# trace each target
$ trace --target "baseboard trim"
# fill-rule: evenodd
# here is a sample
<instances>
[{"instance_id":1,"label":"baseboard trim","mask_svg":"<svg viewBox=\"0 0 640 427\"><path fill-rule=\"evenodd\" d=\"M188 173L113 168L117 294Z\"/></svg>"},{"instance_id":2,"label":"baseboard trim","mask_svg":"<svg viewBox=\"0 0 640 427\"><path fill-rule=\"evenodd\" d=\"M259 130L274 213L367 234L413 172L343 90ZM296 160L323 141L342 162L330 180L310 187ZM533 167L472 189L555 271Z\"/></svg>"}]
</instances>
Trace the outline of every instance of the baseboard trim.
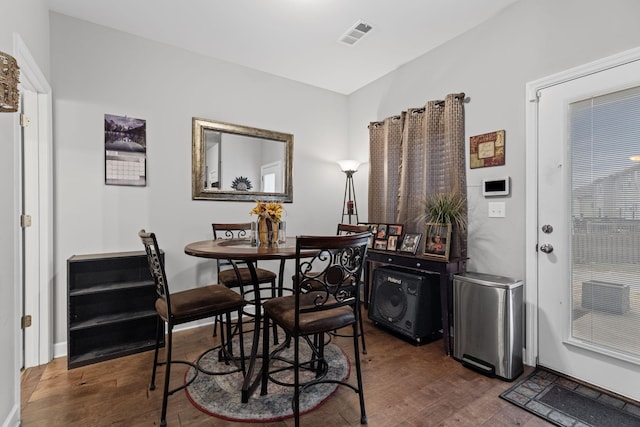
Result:
<instances>
[{"instance_id":1,"label":"baseboard trim","mask_svg":"<svg viewBox=\"0 0 640 427\"><path fill-rule=\"evenodd\" d=\"M20 415L20 409L19 405L15 404L12 408L7 417L4 421L2 425L2 427L18 427L20 424L19 413Z\"/></svg>"}]
</instances>

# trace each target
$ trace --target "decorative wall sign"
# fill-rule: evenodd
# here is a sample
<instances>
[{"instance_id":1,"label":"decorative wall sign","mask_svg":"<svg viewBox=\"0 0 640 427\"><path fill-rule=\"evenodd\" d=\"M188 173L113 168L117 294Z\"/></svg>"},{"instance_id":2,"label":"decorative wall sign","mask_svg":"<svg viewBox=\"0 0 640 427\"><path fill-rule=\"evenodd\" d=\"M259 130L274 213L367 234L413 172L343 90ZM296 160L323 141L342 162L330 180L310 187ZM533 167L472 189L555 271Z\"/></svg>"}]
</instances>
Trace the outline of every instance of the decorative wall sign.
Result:
<instances>
[{"instance_id":1,"label":"decorative wall sign","mask_svg":"<svg viewBox=\"0 0 640 427\"><path fill-rule=\"evenodd\" d=\"M470 137L470 169L476 168L505 165L505 130L501 130L493 132Z\"/></svg>"},{"instance_id":2,"label":"decorative wall sign","mask_svg":"<svg viewBox=\"0 0 640 427\"><path fill-rule=\"evenodd\" d=\"M141 186L146 186L146 120L105 114L104 120L105 150L105 184L110 185Z\"/></svg>"}]
</instances>

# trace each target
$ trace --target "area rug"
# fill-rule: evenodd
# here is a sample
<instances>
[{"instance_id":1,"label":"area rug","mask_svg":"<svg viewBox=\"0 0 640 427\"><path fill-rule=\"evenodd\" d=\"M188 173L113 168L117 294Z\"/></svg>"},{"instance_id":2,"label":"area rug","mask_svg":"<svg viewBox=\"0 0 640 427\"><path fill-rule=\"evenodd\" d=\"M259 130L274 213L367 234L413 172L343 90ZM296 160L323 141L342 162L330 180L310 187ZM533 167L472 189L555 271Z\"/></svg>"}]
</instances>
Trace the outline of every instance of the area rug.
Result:
<instances>
[{"instance_id":1,"label":"area rug","mask_svg":"<svg viewBox=\"0 0 640 427\"><path fill-rule=\"evenodd\" d=\"M285 419L293 416L292 405L293 388L281 386L269 381L268 395L260 396L260 384L247 403L241 403L241 389L243 378L241 372L224 375L208 375L200 373L194 382L185 389L187 396L194 406L203 412L216 417L232 421L253 422L271 422ZM325 356L329 365L327 379L343 381L348 378L350 373L350 364L347 356L337 345L329 343L325 348ZM321 405L336 389L338 384L317 384L307 388L300 396L300 414L309 412ZM212 372L223 372L234 369L235 365L226 365L218 361L217 352L209 352L201 362L202 367ZM293 383L293 372L288 370L278 374L278 379L289 383ZM309 358L310 348L302 341L300 345L301 361ZM280 353L284 357L293 359L293 345ZM302 370L300 380L305 381L313 378L313 373ZM184 378L190 378L194 371L191 367ZM274 361L272 367L280 366L283 362ZM256 366L257 373L261 363Z\"/></svg>"},{"instance_id":2,"label":"area rug","mask_svg":"<svg viewBox=\"0 0 640 427\"><path fill-rule=\"evenodd\" d=\"M576 382L538 367L533 373L500 395L500 397L556 425L563 426L582 426L607 427L611 426L622 427L640 426L640 406L601 391Z\"/></svg>"}]
</instances>

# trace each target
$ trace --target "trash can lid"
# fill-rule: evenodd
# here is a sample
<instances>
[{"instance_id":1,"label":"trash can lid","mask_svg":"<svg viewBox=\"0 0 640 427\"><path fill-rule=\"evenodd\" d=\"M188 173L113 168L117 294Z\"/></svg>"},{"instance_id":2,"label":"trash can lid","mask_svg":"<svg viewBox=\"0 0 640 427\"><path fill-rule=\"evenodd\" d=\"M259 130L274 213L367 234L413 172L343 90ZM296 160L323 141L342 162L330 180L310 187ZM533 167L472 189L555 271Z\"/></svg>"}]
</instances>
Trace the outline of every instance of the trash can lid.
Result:
<instances>
[{"instance_id":1,"label":"trash can lid","mask_svg":"<svg viewBox=\"0 0 640 427\"><path fill-rule=\"evenodd\" d=\"M481 285L490 286L515 287L523 285L523 281L507 277L477 272L465 272L454 275L454 282L457 278L459 280L476 283Z\"/></svg>"}]
</instances>

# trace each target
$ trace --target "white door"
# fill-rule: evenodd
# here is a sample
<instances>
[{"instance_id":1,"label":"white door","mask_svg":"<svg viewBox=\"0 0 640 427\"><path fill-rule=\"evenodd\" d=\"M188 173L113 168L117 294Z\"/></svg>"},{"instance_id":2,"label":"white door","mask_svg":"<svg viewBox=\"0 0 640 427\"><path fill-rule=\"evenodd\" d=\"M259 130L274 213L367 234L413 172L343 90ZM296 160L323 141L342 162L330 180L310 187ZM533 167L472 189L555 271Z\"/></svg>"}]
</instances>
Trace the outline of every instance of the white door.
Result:
<instances>
[{"instance_id":1,"label":"white door","mask_svg":"<svg viewBox=\"0 0 640 427\"><path fill-rule=\"evenodd\" d=\"M537 226L538 260L538 364L636 400L640 400L640 285L640 209L640 172L640 163L635 163L629 158L640 155L640 61L636 60L556 83L538 91L538 222Z\"/></svg>"},{"instance_id":2,"label":"white door","mask_svg":"<svg viewBox=\"0 0 640 427\"><path fill-rule=\"evenodd\" d=\"M279 193L284 192L284 176L282 168L282 161L278 161L261 166L261 192L277 192Z\"/></svg>"},{"instance_id":3,"label":"white door","mask_svg":"<svg viewBox=\"0 0 640 427\"><path fill-rule=\"evenodd\" d=\"M23 367L29 367L39 365L39 342L40 308L39 304L40 274L40 236L39 163L38 108L38 94L25 88L22 92L22 112L23 116L22 133L22 218L22 250L23 298L22 317L28 316L31 320L29 326L23 329Z\"/></svg>"}]
</instances>

